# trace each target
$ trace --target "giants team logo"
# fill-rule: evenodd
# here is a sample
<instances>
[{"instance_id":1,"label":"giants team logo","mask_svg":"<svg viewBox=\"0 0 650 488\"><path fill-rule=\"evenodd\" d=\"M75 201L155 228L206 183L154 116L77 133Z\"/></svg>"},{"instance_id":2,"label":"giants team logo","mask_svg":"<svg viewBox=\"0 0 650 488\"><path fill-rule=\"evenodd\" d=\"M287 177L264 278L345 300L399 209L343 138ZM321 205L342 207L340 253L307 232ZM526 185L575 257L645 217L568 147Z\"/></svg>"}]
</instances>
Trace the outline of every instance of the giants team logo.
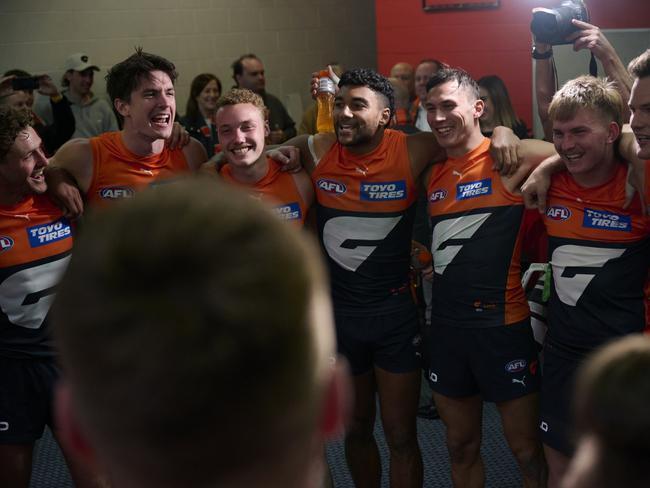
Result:
<instances>
[{"instance_id":1,"label":"giants team logo","mask_svg":"<svg viewBox=\"0 0 650 488\"><path fill-rule=\"evenodd\" d=\"M401 200L406 199L406 183L403 181L383 182L377 182L371 183L365 182L361 182L360 200L365 201Z\"/></svg>"},{"instance_id":2,"label":"giants team logo","mask_svg":"<svg viewBox=\"0 0 650 488\"><path fill-rule=\"evenodd\" d=\"M335 180L327 179L319 179L317 182L317 187L322 190L326 192L338 195L343 194L348 190L345 185Z\"/></svg>"},{"instance_id":3,"label":"giants team logo","mask_svg":"<svg viewBox=\"0 0 650 488\"><path fill-rule=\"evenodd\" d=\"M517 373L523 371L526 367L528 362L524 359L518 359L516 360L511 361L505 365L505 368L506 372L511 373Z\"/></svg>"},{"instance_id":4,"label":"giants team logo","mask_svg":"<svg viewBox=\"0 0 650 488\"><path fill-rule=\"evenodd\" d=\"M274 210L279 217L285 220L296 220L301 219L302 216L300 207L297 202L293 202L286 205L281 205L274 208Z\"/></svg>"},{"instance_id":5,"label":"giants team logo","mask_svg":"<svg viewBox=\"0 0 650 488\"><path fill-rule=\"evenodd\" d=\"M72 231L68 220L65 218L54 222L28 227L27 232L30 245L33 248L52 243L72 236Z\"/></svg>"},{"instance_id":6,"label":"giants team logo","mask_svg":"<svg viewBox=\"0 0 650 488\"><path fill-rule=\"evenodd\" d=\"M546 212L546 216L551 219L557 221L564 221L570 218L572 214L569 208L562 206L550 206Z\"/></svg>"},{"instance_id":7,"label":"giants team logo","mask_svg":"<svg viewBox=\"0 0 650 488\"><path fill-rule=\"evenodd\" d=\"M584 209L583 227L598 229L614 230L628 232L632 232L632 226L631 217L627 215L618 214L610 212L586 208Z\"/></svg>"},{"instance_id":8,"label":"giants team logo","mask_svg":"<svg viewBox=\"0 0 650 488\"><path fill-rule=\"evenodd\" d=\"M2 253L9 250L13 247L14 243L13 239L7 236L0 236L0 253Z\"/></svg>"},{"instance_id":9,"label":"giants team logo","mask_svg":"<svg viewBox=\"0 0 650 488\"><path fill-rule=\"evenodd\" d=\"M135 191L132 188L124 186L118 186L114 187L109 187L103 188L99 190L99 194L100 198L105 199L114 200L118 199L131 198L135 195Z\"/></svg>"},{"instance_id":10,"label":"giants team logo","mask_svg":"<svg viewBox=\"0 0 650 488\"><path fill-rule=\"evenodd\" d=\"M440 201L446 198L448 193L445 189L437 189L433 191L432 192L429 197L429 201L432 203L439 201Z\"/></svg>"},{"instance_id":11,"label":"giants team logo","mask_svg":"<svg viewBox=\"0 0 650 488\"><path fill-rule=\"evenodd\" d=\"M461 200L479 197L489 195L492 193L491 178L487 178L476 182L461 183L457 184L456 199Z\"/></svg>"}]
</instances>

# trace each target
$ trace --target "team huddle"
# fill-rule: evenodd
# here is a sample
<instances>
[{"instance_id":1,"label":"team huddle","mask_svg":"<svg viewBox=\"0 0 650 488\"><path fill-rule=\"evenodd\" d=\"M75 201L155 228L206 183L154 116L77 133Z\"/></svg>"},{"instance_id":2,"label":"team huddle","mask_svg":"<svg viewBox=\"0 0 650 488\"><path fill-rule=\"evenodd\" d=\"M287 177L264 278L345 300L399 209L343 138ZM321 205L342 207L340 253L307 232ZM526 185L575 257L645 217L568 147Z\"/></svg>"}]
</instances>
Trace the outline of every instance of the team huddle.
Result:
<instances>
[{"instance_id":1,"label":"team huddle","mask_svg":"<svg viewBox=\"0 0 650 488\"><path fill-rule=\"evenodd\" d=\"M379 487L382 467L373 432L378 395L382 423L390 453L390 486L422 487L424 471L415 427L423 368L444 425L454 487L484 486L485 474L480 452L483 401L495 402L525 487L557 486L576 447L570 398L576 371L591 352L610 340L646 329L646 292L650 255L649 225L644 206L650 197L645 161L649 159L650 49L629 64L634 83L628 102L608 80L585 76L569 81L554 94L548 111L554 143L516 137L510 128L496 127L488 139L478 123L485 107L478 84L463 69L442 67L429 78L422 103L431 132L406 133L390 128L395 114L395 89L384 76L364 68L348 70L339 77L333 112L335 132L293 136L277 147L267 145L271 131L263 98L249 89L233 88L216 101L215 124L221 152L209 160L204 145L191 137L176 148L169 147L176 114L174 64L163 58L140 50L108 71L107 89L122 130L67 141L49 161L26 112L0 106L0 478L9 486L28 486L33 445L48 424L62 443L76 486L319 486L324 476L323 445L345 425L345 455L356 487ZM548 236L549 285L548 328L541 357L531 329L529 304L521 284L525 204L522 188L546 204L540 219ZM432 264L422 278L431 282L429 333L421 355L418 310L410 288L412 238L417 198L426 194ZM207 442L214 435L234 444L248 397L235 383L258 385L265 424L260 436L287 438L282 450L265 441L245 455L236 448L223 461L213 462ZM330 294L308 234L313 226L326 266ZM494 147L517 148L518 162L503 166ZM336 349L349 365L352 387L334 359ZM632 134L623 132L625 104L630 107ZM258 459L259 468L246 469L246 458ZM162 366L168 356L181 373ZM60 295L54 293L71 261ZM627 181L639 181L631 199ZM210 409L227 396L216 417ZM187 430L178 417L190 418Z\"/></svg>"}]
</instances>

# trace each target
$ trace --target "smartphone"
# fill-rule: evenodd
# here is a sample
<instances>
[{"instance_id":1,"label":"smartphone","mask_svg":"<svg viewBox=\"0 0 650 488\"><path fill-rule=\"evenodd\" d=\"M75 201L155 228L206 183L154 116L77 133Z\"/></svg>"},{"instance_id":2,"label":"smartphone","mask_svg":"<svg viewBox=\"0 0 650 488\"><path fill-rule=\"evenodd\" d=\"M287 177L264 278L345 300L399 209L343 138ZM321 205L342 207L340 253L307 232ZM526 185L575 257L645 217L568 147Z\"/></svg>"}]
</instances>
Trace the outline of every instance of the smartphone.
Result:
<instances>
[{"instance_id":1,"label":"smartphone","mask_svg":"<svg viewBox=\"0 0 650 488\"><path fill-rule=\"evenodd\" d=\"M20 77L12 79L12 88L14 91L29 90L37 90L39 87L39 79L36 77Z\"/></svg>"}]
</instances>

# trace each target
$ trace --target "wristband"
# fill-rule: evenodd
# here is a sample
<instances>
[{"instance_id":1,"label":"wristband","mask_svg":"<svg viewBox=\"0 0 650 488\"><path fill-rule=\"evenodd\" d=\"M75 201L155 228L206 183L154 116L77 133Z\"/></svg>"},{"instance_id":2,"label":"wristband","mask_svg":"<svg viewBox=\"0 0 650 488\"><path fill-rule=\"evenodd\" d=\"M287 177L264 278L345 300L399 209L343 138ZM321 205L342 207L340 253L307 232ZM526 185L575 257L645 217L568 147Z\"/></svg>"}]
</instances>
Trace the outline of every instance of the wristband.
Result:
<instances>
[{"instance_id":1,"label":"wristband","mask_svg":"<svg viewBox=\"0 0 650 488\"><path fill-rule=\"evenodd\" d=\"M537 48L538 47L534 45L532 49L532 58L538 60L548 59L552 57L553 56L553 52L552 47L547 51L543 52L539 52Z\"/></svg>"},{"instance_id":2,"label":"wristband","mask_svg":"<svg viewBox=\"0 0 650 488\"><path fill-rule=\"evenodd\" d=\"M50 99L52 103L56 103L60 102L63 98L64 97L60 94L56 94L58 95L50 96Z\"/></svg>"}]
</instances>

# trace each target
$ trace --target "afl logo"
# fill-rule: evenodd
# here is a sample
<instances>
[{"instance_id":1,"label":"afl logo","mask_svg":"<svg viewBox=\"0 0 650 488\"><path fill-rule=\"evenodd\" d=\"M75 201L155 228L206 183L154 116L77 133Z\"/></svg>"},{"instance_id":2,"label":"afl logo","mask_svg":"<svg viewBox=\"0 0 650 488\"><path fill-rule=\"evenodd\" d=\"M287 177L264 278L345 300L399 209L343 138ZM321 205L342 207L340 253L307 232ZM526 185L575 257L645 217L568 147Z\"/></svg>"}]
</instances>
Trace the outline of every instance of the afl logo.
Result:
<instances>
[{"instance_id":1,"label":"afl logo","mask_svg":"<svg viewBox=\"0 0 650 488\"><path fill-rule=\"evenodd\" d=\"M112 200L115 199L132 198L135 193L133 189L129 187L124 187L120 186L118 187L109 187L100 189L99 196L103 199L108 199Z\"/></svg>"},{"instance_id":2,"label":"afl logo","mask_svg":"<svg viewBox=\"0 0 650 488\"><path fill-rule=\"evenodd\" d=\"M329 193L337 194L338 195L343 194L348 190L344 184L334 180L326 179L318 179L317 184L318 188Z\"/></svg>"},{"instance_id":3,"label":"afl logo","mask_svg":"<svg viewBox=\"0 0 650 488\"><path fill-rule=\"evenodd\" d=\"M561 206L552 206L547 209L546 214L547 217L553 220L562 221L566 220L571 217L571 211L567 207Z\"/></svg>"},{"instance_id":4,"label":"afl logo","mask_svg":"<svg viewBox=\"0 0 650 488\"><path fill-rule=\"evenodd\" d=\"M505 368L506 372L511 373L517 373L524 370L525 369L527 365L527 361L524 359L519 359L511 361L505 365Z\"/></svg>"},{"instance_id":5,"label":"afl logo","mask_svg":"<svg viewBox=\"0 0 650 488\"><path fill-rule=\"evenodd\" d=\"M429 198L429 201L433 203L434 202L439 201L445 199L447 195L447 191L444 189L437 189L432 192Z\"/></svg>"},{"instance_id":6,"label":"afl logo","mask_svg":"<svg viewBox=\"0 0 650 488\"><path fill-rule=\"evenodd\" d=\"M5 236L0 236L0 253L2 253L9 250L13 247L14 243L13 239L9 237Z\"/></svg>"}]
</instances>

